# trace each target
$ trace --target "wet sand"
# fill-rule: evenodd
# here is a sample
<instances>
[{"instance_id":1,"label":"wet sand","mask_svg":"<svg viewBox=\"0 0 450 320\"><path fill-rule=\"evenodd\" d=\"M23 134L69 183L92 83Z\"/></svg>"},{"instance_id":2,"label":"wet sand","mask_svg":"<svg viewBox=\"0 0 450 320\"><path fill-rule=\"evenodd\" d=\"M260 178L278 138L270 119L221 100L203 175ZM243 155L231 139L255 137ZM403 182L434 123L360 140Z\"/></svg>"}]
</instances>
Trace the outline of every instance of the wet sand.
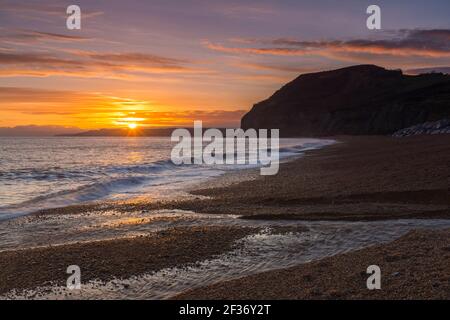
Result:
<instances>
[{"instance_id":1,"label":"wet sand","mask_svg":"<svg viewBox=\"0 0 450 320\"><path fill-rule=\"evenodd\" d=\"M259 176L259 170L246 170L230 173L199 186L194 185L189 191L191 195L175 200L161 201L153 199L83 205L40 211L41 215L64 213L65 214L112 209L124 211L168 209L178 209L211 214L229 214L242 215L244 219L340 220L357 221L418 218L421 219L450 218L450 201L448 197L448 163L450 163L450 135L426 135L401 138L377 136L351 137L332 137L340 143L317 150L308 151L301 158L281 164L279 173L274 176Z\"/></svg>"},{"instance_id":2,"label":"wet sand","mask_svg":"<svg viewBox=\"0 0 450 320\"><path fill-rule=\"evenodd\" d=\"M69 265L78 265L81 269L83 283L93 279L105 281L129 277L160 270L164 268L188 266L196 262L208 259L236 248L236 241L256 231L251 228L212 227L206 228L194 227L192 228L174 228L144 237L98 241L20 250L0 252L0 294L4 294L13 289L31 289L39 286L54 285L65 285L68 275L65 271Z\"/></svg>"},{"instance_id":3,"label":"wet sand","mask_svg":"<svg viewBox=\"0 0 450 320\"><path fill-rule=\"evenodd\" d=\"M385 245L379 245L339 255L291 268L266 272L193 290L174 297L174 299L280 299L446 299L450 299L450 229L440 231L413 231L397 240ZM368 290L366 284L369 275L365 271L369 265L378 265L381 269L381 290Z\"/></svg>"},{"instance_id":4,"label":"wet sand","mask_svg":"<svg viewBox=\"0 0 450 320\"><path fill-rule=\"evenodd\" d=\"M209 197L205 198L184 200L172 205L178 208L207 213L225 213L242 215L247 219L289 219L312 220L347 220L351 221L417 218L450 218L448 190L448 163L450 163L450 134L439 136L420 136L398 139L387 137L336 137L340 143L318 150L307 152L304 157L281 165L279 174L272 176L255 176L253 180L248 180L221 187L203 188L191 191L196 195Z\"/></svg>"}]
</instances>

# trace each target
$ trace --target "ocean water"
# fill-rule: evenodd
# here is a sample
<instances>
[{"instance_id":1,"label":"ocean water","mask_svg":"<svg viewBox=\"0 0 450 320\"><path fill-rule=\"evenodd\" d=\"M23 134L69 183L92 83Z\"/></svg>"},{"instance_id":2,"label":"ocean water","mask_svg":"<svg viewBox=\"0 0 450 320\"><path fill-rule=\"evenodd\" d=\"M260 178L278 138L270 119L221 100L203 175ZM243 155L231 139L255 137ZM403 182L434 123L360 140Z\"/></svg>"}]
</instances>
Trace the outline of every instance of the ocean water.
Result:
<instances>
[{"instance_id":1,"label":"ocean water","mask_svg":"<svg viewBox=\"0 0 450 320\"><path fill-rule=\"evenodd\" d=\"M230 170L238 170L250 167L250 165L215 166L199 165L189 165L175 166L170 159L170 153L175 143L168 138L150 137L49 137L39 138L9 137L0 139L0 220L18 216L42 209L59 207L105 199L123 199L149 195L159 197L169 195L186 184L204 180L224 173ZM332 140L306 139L280 139L280 159L301 155L306 150L318 148L334 143Z\"/></svg>"},{"instance_id":2,"label":"ocean water","mask_svg":"<svg viewBox=\"0 0 450 320\"><path fill-rule=\"evenodd\" d=\"M94 280L83 283L82 290L74 292L54 284L29 290L14 290L0 296L0 300L7 299L167 299L186 290L261 272L293 266L376 244L392 241L412 230L420 229L437 230L450 227L450 220L429 219L348 222L340 221L244 220L238 215L213 215L180 210L157 210L117 211L114 207L100 206L88 212L42 216L25 214L41 208L48 208L99 200L149 196L158 198L172 194L176 196L191 183L207 183L210 178L232 171L250 167L245 165L221 166L192 165L176 166L170 162L170 152L174 144L166 138L0 138L0 252L4 251L84 242L145 236L177 227L201 226L206 228L218 226L254 228L254 232L237 242L233 250L193 264L164 269L123 279L114 279L105 282ZM335 142L331 140L305 139L280 139L280 157L285 160L300 156L307 150L324 147Z\"/></svg>"}]
</instances>

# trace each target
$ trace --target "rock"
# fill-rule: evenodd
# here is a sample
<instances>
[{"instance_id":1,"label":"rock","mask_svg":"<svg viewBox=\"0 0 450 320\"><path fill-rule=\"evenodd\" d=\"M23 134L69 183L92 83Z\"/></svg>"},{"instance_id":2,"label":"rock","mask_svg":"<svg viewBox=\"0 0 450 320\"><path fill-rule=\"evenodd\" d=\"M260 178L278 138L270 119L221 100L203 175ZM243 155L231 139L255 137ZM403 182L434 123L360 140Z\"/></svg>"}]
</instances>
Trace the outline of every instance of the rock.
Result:
<instances>
[{"instance_id":1,"label":"rock","mask_svg":"<svg viewBox=\"0 0 450 320\"><path fill-rule=\"evenodd\" d=\"M241 128L246 129L280 129L280 136L321 136L345 134L352 135L383 134L392 134L401 129L427 122L450 118L450 76L438 73L423 74L414 76L404 75L401 70L389 70L373 65L360 65L336 70L302 75L284 86L265 101L256 104L241 120ZM445 128L429 129L429 134L441 133Z\"/></svg>"},{"instance_id":2,"label":"rock","mask_svg":"<svg viewBox=\"0 0 450 320\"><path fill-rule=\"evenodd\" d=\"M450 134L450 119L442 119L442 120L431 122L427 122L409 127L398 131L393 134L394 137L402 137L415 135L426 134Z\"/></svg>"}]
</instances>

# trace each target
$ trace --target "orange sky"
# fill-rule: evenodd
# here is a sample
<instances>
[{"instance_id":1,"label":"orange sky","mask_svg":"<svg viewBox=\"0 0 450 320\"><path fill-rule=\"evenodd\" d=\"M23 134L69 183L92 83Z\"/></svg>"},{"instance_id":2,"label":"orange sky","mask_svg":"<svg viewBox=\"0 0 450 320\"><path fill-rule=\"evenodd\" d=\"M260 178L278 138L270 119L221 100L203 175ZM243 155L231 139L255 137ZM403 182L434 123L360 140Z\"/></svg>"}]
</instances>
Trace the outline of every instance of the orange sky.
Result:
<instances>
[{"instance_id":1,"label":"orange sky","mask_svg":"<svg viewBox=\"0 0 450 320\"><path fill-rule=\"evenodd\" d=\"M357 0L341 1L339 7L329 7L329 1L276 0L221 1L207 0L165 1L161 0L97 1L77 0L82 10L82 30L67 30L65 9L71 1L22 1L0 0L0 127L35 125L73 126L85 129L126 127L131 123L148 127L189 126L196 120L203 120L206 126L238 126L241 117L253 104L266 98L283 85L302 73L338 68L355 64L369 63L391 68L413 69L450 66L450 25L448 17L450 2L438 0L428 1L425 8L422 2L414 0L395 5L392 1L380 1L383 14L383 31L368 31L365 24L367 3Z\"/></svg>"}]
</instances>

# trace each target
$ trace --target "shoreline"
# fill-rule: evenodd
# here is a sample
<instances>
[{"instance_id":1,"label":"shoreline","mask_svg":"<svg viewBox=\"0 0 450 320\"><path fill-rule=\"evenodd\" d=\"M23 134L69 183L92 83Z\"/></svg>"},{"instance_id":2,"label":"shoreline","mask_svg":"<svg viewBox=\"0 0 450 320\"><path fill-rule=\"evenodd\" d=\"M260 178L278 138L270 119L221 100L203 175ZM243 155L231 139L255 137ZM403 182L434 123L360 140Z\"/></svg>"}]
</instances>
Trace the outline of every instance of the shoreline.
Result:
<instances>
[{"instance_id":1,"label":"shoreline","mask_svg":"<svg viewBox=\"0 0 450 320\"><path fill-rule=\"evenodd\" d=\"M4 251L0 252L0 295L6 294L12 290L21 291L40 287L65 285L68 276L66 272L67 266L74 264L82 266L82 279L83 283L93 280L108 281L127 278L142 274L151 273L166 268L180 267L184 268L201 261L232 250L237 247L236 241L256 231L250 228L216 227L194 227L190 228L172 228L150 235L130 238L95 241L53 246Z\"/></svg>"},{"instance_id":2,"label":"shoreline","mask_svg":"<svg viewBox=\"0 0 450 320\"><path fill-rule=\"evenodd\" d=\"M251 181L244 181L231 187L201 188L193 191L193 195L206 196L207 199L195 201L180 201L177 208L207 213L238 213L248 219L336 220L357 221L418 218L450 218L447 181L442 178L448 176L448 169L446 163L450 163L450 135L444 135L437 138L433 136L421 136L408 138L372 137L338 137L340 143L318 150L307 152L304 157L284 164L278 175L271 177L258 177Z\"/></svg>"},{"instance_id":3,"label":"shoreline","mask_svg":"<svg viewBox=\"0 0 450 320\"><path fill-rule=\"evenodd\" d=\"M94 180L83 186L54 193L38 196L24 202L4 207L0 215L0 221L13 219L35 214L50 214L65 211L78 212L85 209L109 206L114 207L129 203L146 202L174 202L187 199L196 199L200 195L193 195L190 191L202 185L215 186L217 181L221 181L217 186L223 187L241 181L254 179L263 166L234 167L226 168L202 165L201 167L186 165L171 167L170 171L164 171L155 176L160 183L138 186L139 191L126 195L128 190L120 191L116 190L106 194L94 190L97 184ZM310 149L321 149L336 142L331 140L312 138L298 138L291 141L286 141L280 145L280 164L297 159ZM93 189L90 200L84 200L76 197L78 192ZM189 180L183 176L186 169L189 174ZM291 148L295 149L289 154L285 154L289 151L283 151ZM180 173L180 179L172 179ZM105 182L98 183L101 188ZM170 159L163 160L172 164ZM134 178L125 177L126 181ZM310 142L314 146L308 146Z\"/></svg>"},{"instance_id":4,"label":"shoreline","mask_svg":"<svg viewBox=\"0 0 450 320\"><path fill-rule=\"evenodd\" d=\"M339 143L317 150L308 151L301 157L282 163L278 176L259 176L257 169L231 173L215 178L208 183L207 188L194 184L189 197L176 200L141 199L117 202L103 202L45 210L32 214L33 218L44 221L51 216L66 215L88 215L112 210L120 214L131 212L151 213L156 210L185 210L203 214L237 215L248 221L264 220L269 221L363 221L413 219L450 219L450 213L447 196L448 186L444 178L448 172L447 164L450 159L450 135L444 135L438 138L431 136L425 136L397 139L386 137L338 137ZM136 276L170 267L184 266L197 263L231 250L239 239L255 232L255 228L206 226L169 229L139 237L110 240L105 240L29 249L4 251L0 253L0 263L3 270L0 281L0 295L15 289L30 289L53 282L61 285L67 278L64 266L72 264L78 258L88 270L82 281L97 279L105 281L116 278ZM412 246L422 250L423 244L408 240ZM275 293L281 287L276 280L271 280ZM336 256L358 256L358 252L353 251ZM398 242L378 245L380 251ZM447 258L443 256L435 259L436 266ZM438 275L447 279L443 270L435 270ZM280 269L269 272L284 274L285 270ZM334 272L332 266L328 266L324 271ZM318 295L311 293L305 298L314 298ZM179 246L175 244L186 240L187 244ZM433 233L426 238L433 243ZM342 295L335 298L359 297ZM201 288L192 297L203 292ZM341 264L344 269L352 265ZM227 286L226 282L214 286ZM149 251L152 255L158 259L150 258Z\"/></svg>"},{"instance_id":5,"label":"shoreline","mask_svg":"<svg viewBox=\"0 0 450 320\"><path fill-rule=\"evenodd\" d=\"M174 300L279 300L328 299L334 300L339 299L345 300L356 299L401 299L405 300L416 299L431 299L446 300L450 299L450 271L448 267L450 263L450 228L439 231L413 231L387 244L371 246L362 249L325 258L290 268L264 272L191 290L173 297ZM378 265L381 270L381 290L368 290L366 286L368 275L365 271L369 265Z\"/></svg>"},{"instance_id":6,"label":"shoreline","mask_svg":"<svg viewBox=\"0 0 450 320\"><path fill-rule=\"evenodd\" d=\"M320 149L307 151L300 157L281 163L279 175L273 176L260 176L255 168L225 174L206 181L206 186L192 183L184 192L187 196L169 200L150 199L143 197L121 201L105 201L37 211L32 215L66 214L113 209L121 211L144 210L183 210L209 214L229 214L240 215L244 219L320 220L325 221L366 221L400 219L450 219L447 182L443 179L448 173L446 163L450 162L450 152L447 147L450 143L450 135L440 135L438 140L435 136L419 136L399 138L371 136L355 137L330 137L340 142Z\"/></svg>"}]
</instances>

